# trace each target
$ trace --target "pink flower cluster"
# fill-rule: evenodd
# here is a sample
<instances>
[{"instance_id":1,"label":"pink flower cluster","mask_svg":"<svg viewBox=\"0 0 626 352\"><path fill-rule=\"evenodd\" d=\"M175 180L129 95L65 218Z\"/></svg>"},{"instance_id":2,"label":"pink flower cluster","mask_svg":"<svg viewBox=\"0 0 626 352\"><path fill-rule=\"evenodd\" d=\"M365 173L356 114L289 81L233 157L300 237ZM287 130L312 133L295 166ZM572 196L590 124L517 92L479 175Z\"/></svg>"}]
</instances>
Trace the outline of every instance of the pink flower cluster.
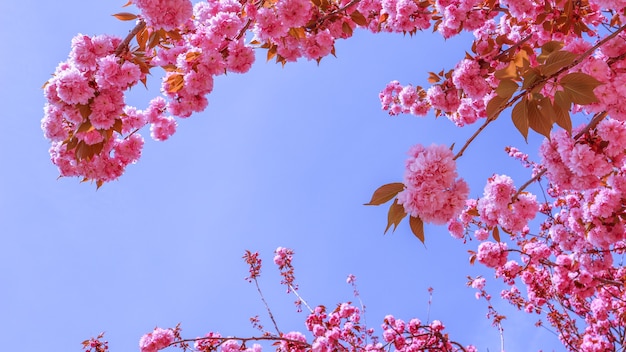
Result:
<instances>
[{"instance_id":1,"label":"pink flower cluster","mask_svg":"<svg viewBox=\"0 0 626 352\"><path fill-rule=\"evenodd\" d=\"M187 340L181 337L179 325L174 329L164 329L158 328L142 337L140 341L141 352L155 352L169 346L188 350L188 341L193 341L194 350L201 352L211 352L215 351L230 352L240 351L253 352L262 352L262 345L255 343L251 347L247 347L251 341L270 341L278 352L300 352L315 351L322 352L345 351L361 351L384 352L394 350L400 352L407 352L433 350L444 350L452 352L477 352L476 348L470 345L465 347L449 338L444 326L439 320L434 320L430 323L423 323L418 319L412 319L407 323L388 314L384 319L382 339L374 335L374 329L367 327L361 320L362 310L348 302L337 304L334 310L328 311L326 307L321 305L314 308L306 318L305 323L306 329L311 333L309 338L301 332L295 331L286 333L276 332L264 331L262 336L252 337L223 336L217 332L209 332L205 336ZM274 262L282 273L286 267L290 267L294 250L280 247L275 250ZM246 251L244 258L252 273L260 273L261 260L256 252ZM356 278L349 274L347 282L355 288L355 297L359 296L355 283ZM106 345L100 341L102 335L95 339L90 340L98 346ZM85 346L86 352L106 352L106 350L88 350L89 342ZM250 320L258 327L258 316ZM257 279L259 274L252 274ZM263 296L259 288L259 293Z\"/></svg>"},{"instance_id":2,"label":"pink flower cluster","mask_svg":"<svg viewBox=\"0 0 626 352\"><path fill-rule=\"evenodd\" d=\"M140 352L156 352L167 347L174 342L175 338L174 332L170 329L163 329L157 327L150 333L146 334L142 336L139 342Z\"/></svg>"},{"instance_id":3,"label":"pink flower cluster","mask_svg":"<svg viewBox=\"0 0 626 352\"><path fill-rule=\"evenodd\" d=\"M172 30L179 26L191 18L192 12L192 5L190 0L132 0L133 3L140 9L148 24L156 29L162 28L166 30Z\"/></svg>"},{"instance_id":4,"label":"pink flower cluster","mask_svg":"<svg viewBox=\"0 0 626 352\"><path fill-rule=\"evenodd\" d=\"M127 132L143 126L144 122L134 120L124 113L125 105L123 91L138 82L144 75L138 66L132 62L119 59L114 53L121 40L115 37L103 36L90 37L78 34L72 41L72 50L68 60L59 64L52 79L47 82L44 91L47 100L41 125L45 136L53 142L50 151L52 161L59 169L61 176L80 176L100 183L117 179L124 171L126 166L138 160L143 146L143 140L139 134L121 135L123 131Z\"/></svg>"},{"instance_id":5,"label":"pink flower cluster","mask_svg":"<svg viewBox=\"0 0 626 352\"><path fill-rule=\"evenodd\" d=\"M490 268L494 268L502 266L507 262L508 251L507 250L507 244L501 242L497 243L486 241L479 244L477 256L478 261Z\"/></svg>"},{"instance_id":6,"label":"pink flower cluster","mask_svg":"<svg viewBox=\"0 0 626 352\"><path fill-rule=\"evenodd\" d=\"M457 178L456 164L449 148L443 145L433 145L427 148L419 144L412 147L409 151L409 157L406 162L404 181L405 189L397 195L398 203L404 206L405 211L413 217L418 217L428 223L443 224L458 216L462 209L469 192L468 184L462 179Z\"/></svg>"},{"instance_id":7,"label":"pink flower cluster","mask_svg":"<svg viewBox=\"0 0 626 352\"><path fill-rule=\"evenodd\" d=\"M483 197L478 200L477 207L481 220L488 228L499 225L508 232L517 233L527 230L527 223L534 218L539 210L539 205L534 195L524 192L520 194L514 200L513 198L517 192L510 177L505 175L495 175L490 177L484 191Z\"/></svg>"}]
</instances>

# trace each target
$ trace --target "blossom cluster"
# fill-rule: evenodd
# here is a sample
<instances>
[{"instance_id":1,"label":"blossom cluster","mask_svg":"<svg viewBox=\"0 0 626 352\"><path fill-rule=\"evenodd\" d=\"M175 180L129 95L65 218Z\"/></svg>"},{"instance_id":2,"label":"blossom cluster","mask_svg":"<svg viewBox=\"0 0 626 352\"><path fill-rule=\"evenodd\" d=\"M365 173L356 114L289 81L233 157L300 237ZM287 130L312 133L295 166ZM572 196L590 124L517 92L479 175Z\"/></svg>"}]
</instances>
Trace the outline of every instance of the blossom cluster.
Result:
<instances>
[{"instance_id":1,"label":"blossom cluster","mask_svg":"<svg viewBox=\"0 0 626 352\"><path fill-rule=\"evenodd\" d=\"M426 147L419 144L412 147L409 151L409 158L406 162L404 181L405 189L399 193L397 199L399 204L403 205L406 213L414 217L418 217L424 221L439 224L443 224L458 216L464 205L469 192L469 187L463 179L457 177L456 165L451 150L443 145L434 145Z\"/></svg>"},{"instance_id":2,"label":"blossom cluster","mask_svg":"<svg viewBox=\"0 0 626 352\"><path fill-rule=\"evenodd\" d=\"M323 304L313 308L305 319L306 334L297 330L286 333L265 331L261 337L250 337L223 336L219 332L211 331L204 336L186 340L181 337L181 330L179 326L173 329L157 328L141 337L140 344L140 352L155 352L170 347L178 347L184 350L189 347L187 343L192 341L194 350L201 352L210 352L214 351L231 352L239 351L254 352L262 352L262 345L257 341L272 341L276 351L287 352L296 352L317 351L324 352L348 350L353 351L371 351L380 352L393 350L402 352L436 350L474 352L478 350L473 346L464 346L450 339L442 322L435 320L431 322L423 322L415 317L407 322L388 314L381 325L382 331L382 339L374 335L374 329L366 327L361 318L363 311L349 302L339 303L331 312ZM281 272L288 266L292 268L291 263L293 251L287 248L279 247L275 252L274 262ZM258 253L246 251L244 258L250 267L251 272L260 272L260 261ZM102 335L84 347L87 352L90 345L106 345L101 341ZM354 275L349 275L347 281L354 286L355 279Z\"/></svg>"},{"instance_id":3,"label":"blossom cluster","mask_svg":"<svg viewBox=\"0 0 626 352\"><path fill-rule=\"evenodd\" d=\"M470 259L493 269L496 277L511 286L500 295L518 308L529 313L546 313L545 318L557 331L566 348L573 351L616 350L626 339L625 271L618 259L626 250L626 174L626 110L623 101L626 96L626 30L623 1L607 0L564 1L508 0L430 0L417 2L405 0L222 0L192 4L189 0L132 1L141 11L135 28L126 39L110 36L75 36L69 58L60 64L43 90L47 101L41 126L51 143L50 156L62 176L75 176L101 184L121 177L127 165L139 160L144 141L138 131L149 125L152 138L165 141L176 132L177 120L206 109L216 75L247 72L255 60L255 50L267 50L267 58L282 64L304 58L317 61L335 52L335 41L351 37L357 27L376 32L414 33L431 28L447 39L467 30L475 37L469 51L451 70L429 73L429 88L390 82L379 95L383 109L394 115L406 113L424 117L431 111L461 127L479 122L483 124L455 156L448 147L415 145L409 152L402 189L395 200L410 217L437 224L447 223L453 237L480 243ZM308 349L331 350L355 345L366 350L380 350L393 345L395 349L455 348L441 332L443 324L385 318L383 339L365 345L370 332L361 325L359 309L346 302L330 312L323 305L312 310L306 325L314 340L310 343L302 332L269 334L286 350ZM541 161L535 164L515 148L507 152L532 170L531 181L548 182L543 203L525 189L526 185L516 188L510 176L496 174L489 178L481 198L469 200L469 185L457 174L455 161L476 136L510 107L514 127L526 138L530 128L547 137L540 149ZM126 104L124 94L131 87L145 81L154 66L166 71L161 84L162 95L151 100L143 111ZM182 345L175 330L158 329L142 338L141 348L151 352L172 344ZM197 340L199 350L239 350L250 340L210 335ZM290 249L279 248L274 259L289 291L297 295ZM256 281L260 273L260 258L249 252L246 259L251 266L249 280ZM584 126L573 128L572 120L586 113L591 116ZM533 232L529 225L539 212L546 217ZM85 345L96 350L107 350L96 338ZM478 280L475 286L483 293L484 282Z\"/></svg>"}]
</instances>

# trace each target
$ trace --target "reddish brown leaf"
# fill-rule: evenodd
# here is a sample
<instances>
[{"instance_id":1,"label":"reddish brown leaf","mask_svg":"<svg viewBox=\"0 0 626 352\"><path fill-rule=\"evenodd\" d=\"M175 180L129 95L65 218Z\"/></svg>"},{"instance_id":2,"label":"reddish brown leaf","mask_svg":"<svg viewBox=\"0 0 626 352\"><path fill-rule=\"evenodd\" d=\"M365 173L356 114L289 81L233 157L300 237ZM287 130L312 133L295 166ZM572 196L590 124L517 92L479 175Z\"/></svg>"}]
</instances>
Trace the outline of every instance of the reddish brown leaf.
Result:
<instances>
[{"instance_id":1,"label":"reddish brown leaf","mask_svg":"<svg viewBox=\"0 0 626 352\"><path fill-rule=\"evenodd\" d=\"M507 104L508 99L503 98L497 95L493 97L492 97L488 104L487 103L486 112L487 116L489 120L495 120L501 112L502 110L503 105Z\"/></svg>"},{"instance_id":2,"label":"reddish brown leaf","mask_svg":"<svg viewBox=\"0 0 626 352\"><path fill-rule=\"evenodd\" d=\"M536 95L535 99L529 101L527 105L528 126L535 131L549 139L552 126L554 123L553 119L554 111L548 98L535 94Z\"/></svg>"},{"instance_id":3,"label":"reddish brown leaf","mask_svg":"<svg viewBox=\"0 0 626 352\"><path fill-rule=\"evenodd\" d=\"M397 199L392 203L389 209L388 214L388 222L384 232L385 234L393 224L393 232L402 220L407 215L402 205L398 204Z\"/></svg>"},{"instance_id":4,"label":"reddish brown leaf","mask_svg":"<svg viewBox=\"0 0 626 352\"><path fill-rule=\"evenodd\" d=\"M537 57L537 61L544 63L548 56L554 52L560 50L564 45L564 43L560 41L552 41L545 43L541 48L541 54Z\"/></svg>"},{"instance_id":5,"label":"reddish brown leaf","mask_svg":"<svg viewBox=\"0 0 626 352\"><path fill-rule=\"evenodd\" d=\"M276 56L277 52L277 45L273 45L268 49L267 54L267 61L269 61Z\"/></svg>"},{"instance_id":6,"label":"reddish brown leaf","mask_svg":"<svg viewBox=\"0 0 626 352\"><path fill-rule=\"evenodd\" d=\"M76 132L87 132L92 130L95 129L91 124L89 120L87 120L80 125Z\"/></svg>"},{"instance_id":7,"label":"reddish brown leaf","mask_svg":"<svg viewBox=\"0 0 626 352\"><path fill-rule=\"evenodd\" d=\"M517 83L511 79L504 79L502 80L501 80L496 90L497 95L507 100L516 92L519 87Z\"/></svg>"},{"instance_id":8,"label":"reddish brown leaf","mask_svg":"<svg viewBox=\"0 0 626 352\"><path fill-rule=\"evenodd\" d=\"M593 91L598 86L602 84L593 77L584 73L576 72L568 74L561 78L560 83L566 93L572 102L581 105L587 105L598 101Z\"/></svg>"},{"instance_id":9,"label":"reddish brown leaf","mask_svg":"<svg viewBox=\"0 0 626 352\"><path fill-rule=\"evenodd\" d=\"M511 116L513 122L515 126L522 135L526 141L527 140L529 124L528 123L528 117L527 100L525 96L521 101L520 101L513 107Z\"/></svg>"},{"instance_id":10,"label":"reddish brown leaf","mask_svg":"<svg viewBox=\"0 0 626 352\"><path fill-rule=\"evenodd\" d=\"M492 235L493 237L496 242L501 242L499 231L499 229L497 225L496 225L492 231Z\"/></svg>"},{"instance_id":11,"label":"reddish brown leaf","mask_svg":"<svg viewBox=\"0 0 626 352\"><path fill-rule=\"evenodd\" d=\"M410 226L413 233L422 243L425 243L424 230L424 225L422 220L418 217L416 217L410 216L409 221Z\"/></svg>"},{"instance_id":12,"label":"reddish brown leaf","mask_svg":"<svg viewBox=\"0 0 626 352\"><path fill-rule=\"evenodd\" d=\"M120 119L116 119L112 128L112 130L117 132L120 134L122 134L122 126L123 128L122 120Z\"/></svg>"},{"instance_id":13,"label":"reddish brown leaf","mask_svg":"<svg viewBox=\"0 0 626 352\"><path fill-rule=\"evenodd\" d=\"M540 71L543 76L549 76L555 73L570 64L576 59L577 55L573 53L567 51L563 51L559 50L552 53L548 56L543 66L540 66Z\"/></svg>"},{"instance_id":14,"label":"reddish brown leaf","mask_svg":"<svg viewBox=\"0 0 626 352\"><path fill-rule=\"evenodd\" d=\"M166 80L166 81L168 88L168 92L172 93L176 93L182 89L184 84L184 80L183 75L179 74L174 74L169 76Z\"/></svg>"},{"instance_id":15,"label":"reddish brown leaf","mask_svg":"<svg viewBox=\"0 0 626 352\"><path fill-rule=\"evenodd\" d=\"M347 22L343 22L342 25L342 29L343 33L344 33L349 37L351 37L353 33L353 31L349 24Z\"/></svg>"},{"instance_id":16,"label":"reddish brown leaf","mask_svg":"<svg viewBox=\"0 0 626 352\"><path fill-rule=\"evenodd\" d=\"M90 105L86 104L78 104L77 106L81 115L84 119L88 119L91 113L91 110Z\"/></svg>"},{"instance_id":17,"label":"reddish brown leaf","mask_svg":"<svg viewBox=\"0 0 626 352\"><path fill-rule=\"evenodd\" d=\"M518 79L517 67L513 61L511 61L505 68L495 71L494 76L499 79L501 80L506 79Z\"/></svg>"},{"instance_id":18,"label":"reddish brown leaf","mask_svg":"<svg viewBox=\"0 0 626 352\"><path fill-rule=\"evenodd\" d=\"M441 79L437 74L433 72L429 72L428 82L432 84L439 82Z\"/></svg>"},{"instance_id":19,"label":"reddish brown leaf","mask_svg":"<svg viewBox=\"0 0 626 352\"><path fill-rule=\"evenodd\" d=\"M367 19L357 10L356 10L350 14L350 16L353 22L360 26L367 26Z\"/></svg>"},{"instance_id":20,"label":"reddish brown leaf","mask_svg":"<svg viewBox=\"0 0 626 352\"><path fill-rule=\"evenodd\" d=\"M118 13L111 16L113 16L120 20L124 21L128 21L137 19L137 15L131 13L125 12L121 12L123 13Z\"/></svg>"},{"instance_id":21,"label":"reddish brown leaf","mask_svg":"<svg viewBox=\"0 0 626 352\"><path fill-rule=\"evenodd\" d=\"M555 114L554 119L557 124L571 134L572 126L571 118L569 112L571 106L571 102L567 98L566 94L562 91L556 91L554 98L554 106L553 106Z\"/></svg>"},{"instance_id":22,"label":"reddish brown leaf","mask_svg":"<svg viewBox=\"0 0 626 352\"><path fill-rule=\"evenodd\" d=\"M374 192L370 201L363 205L380 205L387 202L392 199L400 192L405 189L403 183L392 183L381 186Z\"/></svg>"}]
</instances>

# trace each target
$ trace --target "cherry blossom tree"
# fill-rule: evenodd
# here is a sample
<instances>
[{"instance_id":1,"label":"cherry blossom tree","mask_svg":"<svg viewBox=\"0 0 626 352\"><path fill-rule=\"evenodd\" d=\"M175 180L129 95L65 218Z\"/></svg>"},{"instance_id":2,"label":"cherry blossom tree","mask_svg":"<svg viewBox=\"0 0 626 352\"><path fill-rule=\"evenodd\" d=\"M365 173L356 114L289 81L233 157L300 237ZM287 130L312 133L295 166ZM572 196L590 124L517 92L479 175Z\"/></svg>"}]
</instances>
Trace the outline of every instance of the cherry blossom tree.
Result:
<instances>
[{"instance_id":1,"label":"cherry blossom tree","mask_svg":"<svg viewBox=\"0 0 626 352\"><path fill-rule=\"evenodd\" d=\"M302 59L318 61L335 52L335 40L350 38L356 29L411 34L432 29L447 39L467 31L474 37L465 56L450 71L428 72L430 88L391 82L380 92L381 107L392 115L400 114L445 116L455 125L476 131L468 140L453 146L417 144L409 150L403 181L386 184L376 190L367 205L390 203L386 230L394 229L408 216L409 229L420 241L425 242L424 223L445 224L453 237L478 246L470 251L470 260L493 270L494 278L510 286L499 295L522 311L547 317L537 324L550 324L569 351L618 351L626 346L626 273L622 263L626 242L626 174L626 113L622 100L626 95L626 63L626 2L613 0L223 0L192 2L188 0L131 1L140 12L119 12L116 18L136 23L125 38L109 35L73 37L71 52L44 87L46 102L42 127L51 144L50 154L62 177L78 177L99 187L122 176L126 167L140 158L144 140L140 133L148 125L152 139L166 141L176 130L176 120L206 109L216 75L248 72L258 53L283 65ZM448 339L440 322L402 321L393 317L385 318L381 340L359 320L359 308L346 303L331 312L322 306L311 309L306 325L313 340L300 333L266 332L256 340L275 340L277 350L447 350L472 350ZM456 169L456 160L465 155L473 141L497 119L510 116L515 129L526 139L531 132L545 137L535 161L512 146L506 150L533 174L518 186L510 176L495 174L488 178L481 198L469 199L469 187ZM145 84L157 67L163 70L161 93L140 109L125 104L125 92L140 83ZM156 351L170 345L189 348L179 329L158 329L142 337L140 345L142 352ZM254 338L223 337L214 332L194 340L196 350L244 350ZM289 289L296 294L289 250L279 249L275 260ZM490 301L483 276L468 281L479 297ZM245 254L251 269L250 280L256 283L261 264L255 253ZM109 348L99 337L85 342L85 348L99 352ZM538 182L544 193L533 195L526 188ZM490 308L490 316L497 327L502 317Z\"/></svg>"}]
</instances>

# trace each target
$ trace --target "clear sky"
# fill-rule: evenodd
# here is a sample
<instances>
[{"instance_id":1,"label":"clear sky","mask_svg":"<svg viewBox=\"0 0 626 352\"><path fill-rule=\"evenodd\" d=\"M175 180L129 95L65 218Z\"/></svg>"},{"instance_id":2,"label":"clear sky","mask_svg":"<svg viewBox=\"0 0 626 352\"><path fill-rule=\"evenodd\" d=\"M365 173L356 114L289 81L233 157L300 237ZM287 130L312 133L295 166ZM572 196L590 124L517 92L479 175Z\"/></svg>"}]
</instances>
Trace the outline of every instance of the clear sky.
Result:
<instances>
[{"instance_id":1,"label":"clear sky","mask_svg":"<svg viewBox=\"0 0 626 352\"><path fill-rule=\"evenodd\" d=\"M96 191L95 185L72 179L57 179L58 172L49 160L47 143L40 128L44 100L41 88L59 62L67 58L71 38L78 32L90 35L106 33L124 36L133 24L111 18L126 1L46 1L25 0L0 2L0 34L3 38L0 59L0 96L2 100L0 151L0 351L80 351L80 342L105 330L112 352L138 350L138 338L156 326L172 327L181 321L185 337L197 337L209 331L242 336L254 334L247 318L258 314L266 326L271 326L255 288L243 280L248 270L241 257L245 249L260 251L266 263L260 283L283 331L304 330L304 314L295 314L292 296L286 296L271 262L273 249L280 246L293 248L300 292L310 305L323 304L330 307L353 298L345 276L355 274L367 311L367 323L378 329L385 313L406 319L428 317L428 286L435 289L429 318L442 320L453 338L465 344L475 343L481 351L499 351L500 337L485 318L486 304L474 299L474 290L466 287L466 275L490 274L468 264L467 250L476 249L476 241L465 244L452 238L443 227L426 226L426 248L412 236L406 222L393 234L382 235L386 222L386 207L363 207L378 185L401 181L406 150L415 143L462 144L475 128L458 129L445 118L390 117L379 108L378 93L390 80L426 85L427 72L452 68L471 43L462 37L444 42L439 35L373 35L359 30L352 39L336 43L337 58L327 57L319 64L303 61L285 66L264 62L265 52L260 52L251 73L217 78L207 111L179 121L178 131L168 142L153 142L145 130L146 143L140 163L129 166L124 176ZM512 174L519 185L529 178L528 172L506 156L502 148L512 144L532 151L538 138L532 137L528 147L505 114L474 143L459 162L459 172L469 181L473 198L481 194L487 177L496 172ZM537 317L518 313L496 297L495 304L505 316L505 346L507 351L562 350L554 333L532 327ZM154 84L148 92L137 86L127 100L142 109L158 91ZM493 279L487 285L498 295Z\"/></svg>"}]
</instances>

